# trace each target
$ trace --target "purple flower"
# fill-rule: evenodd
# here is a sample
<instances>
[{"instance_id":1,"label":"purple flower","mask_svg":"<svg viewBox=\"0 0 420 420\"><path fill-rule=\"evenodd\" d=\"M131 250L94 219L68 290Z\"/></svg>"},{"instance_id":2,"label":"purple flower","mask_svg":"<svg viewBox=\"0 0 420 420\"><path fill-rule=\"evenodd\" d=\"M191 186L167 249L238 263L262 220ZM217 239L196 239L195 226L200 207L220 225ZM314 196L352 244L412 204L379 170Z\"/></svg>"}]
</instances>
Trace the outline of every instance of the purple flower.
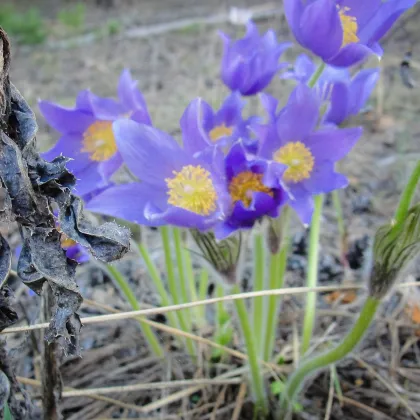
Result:
<instances>
[{"instance_id":1,"label":"purple flower","mask_svg":"<svg viewBox=\"0 0 420 420\"><path fill-rule=\"evenodd\" d=\"M185 148L188 153L193 154L200 153L207 150L211 150L215 145L221 146L224 150L228 149L233 142L240 138L245 139L243 140L251 145L250 132L250 128L258 120L255 116L245 121L242 116L242 111L245 104L239 93L233 92L225 100L218 111L214 112L210 105L200 98L193 100L187 107L181 119L180 124L182 132L184 138L189 138L196 137L194 142L185 141Z\"/></svg>"},{"instance_id":2,"label":"purple flower","mask_svg":"<svg viewBox=\"0 0 420 420\"><path fill-rule=\"evenodd\" d=\"M349 67L362 61L371 54L382 55L382 50L378 42L389 30L397 19L409 8L415 4L416 0L304 0L284 0L285 15L293 33L299 43L319 57L328 64L340 67Z\"/></svg>"},{"instance_id":3,"label":"purple flower","mask_svg":"<svg viewBox=\"0 0 420 420\"><path fill-rule=\"evenodd\" d=\"M124 70L120 77L118 87L118 101L113 99L99 97L86 90L79 93L76 100L76 106L71 109L62 107L53 103L45 101L39 101L40 110L49 125L61 133L61 137L55 146L42 156L47 160L51 160L60 154L74 159L68 163L68 167L75 175L78 180L76 188L77 193L82 196L96 189L106 187L109 179L122 163L121 157L117 150L117 146L112 129L112 122L120 118L128 118L146 124L151 124L151 122L143 96L137 88L137 82L133 81L128 70Z\"/></svg>"},{"instance_id":4,"label":"purple flower","mask_svg":"<svg viewBox=\"0 0 420 420\"><path fill-rule=\"evenodd\" d=\"M225 160L225 167L228 189L232 202L232 207L229 216L221 223L216 226L214 230L216 239L220 240L225 238L239 229L248 229L252 228L255 222L264 216L277 217L281 206L285 203L288 197L284 190L279 186L276 188L270 188L265 185L263 181L267 165L267 161L247 153L247 150L241 140L233 145ZM283 171L287 168L283 165Z\"/></svg>"},{"instance_id":5,"label":"purple flower","mask_svg":"<svg viewBox=\"0 0 420 420\"><path fill-rule=\"evenodd\" d=\"M70 239L66 238L64 234L61 244L66 253L67 258L77 261L80 264L90 261L90 255L83 246Z\"/></svg>"},{"instance_id":6,"label":"purple flower","mask_svg":"<svg viewBox=\"0 0 420 420\"><path fill-rule=\"evenodd\" d=\"M346 82L340 82L333 84L330 99L330 106L325 116L324 121L339 125L352 116L356 116L365 106L379 78L380 73L380 69L366 69L359 72L350 80Z\"/></svg>"},{"instance_id":7,"label":"purple flower","mask_svg":"<svg viewBox=\"0 0 420 420\"><path fill-rule=\"evenodd\" d=\"M309 223L312 217L313 205L312 195L324 193L347 186L348 182L344 176L334 171L335 163L347 155L362 134L362 128L351 128L341 129L331 126L315 130L318 122L320 105L320 99L316 92L303 84L299 84L293 92L286 106L279 113L273 126L273 122L260 130L260 146L259 155L270 161L264 177L264 184L273 189L283 185L290 197L290 204L296 211L305 225Z\"/></svg>"},{"instance_id":8,"label":"purple flower","mask_svg":"<svg viewBox=\"0 0 420 420\"><path fill-rule=\"evenodd\" d=\"M120 120L114 123L114 130L118 147L125 163L130 170L141 182L119 185L108 189L87 203L86 209L141 224L156 226L168 224L191 228L196 228L203 231L209 229L225 217L230 205L230 198L226 190L223 172L224 157L218 148L213 148L213 153L197 157L187 151L196 149L192 142L201 141L195 137L184 136L184 149L169 135L159 130L146 125L127 120Z\"/></svg>"},{"instance_id":9,"label":"purple flower","mask_svg":"<svg viewBox=\"0 0 420 420\"><path fill-rule=\"evenodd\" d=\"M321 99L329 102L329 106L323 118L323 123L332 123L337 125L341 124L350 117L356 115L362 110L369 98L379 78L380 73L380 69L367 69L359 71L352 79L349 70L345 68L337 68L330 66L326 66L314 89L320 94ZM307 83L317 68L310 58L302 53L297 59L293 71L288 71L281 76L284 78L292 78L303 83Z\"/></svg>"},{"instance_id":10,"label":"purple flower","mask_svg":"<svg viewBox=\"0 0 420 420\"><path fill-rule=\"evenodd\" d=\"M268 30L264 36L260 36L256 25L250 20L247 25L247 32L244 38L237 41L233 41L225 34L221 33L224 43L224 50L221 68L221 77L224 83L233 91L238 91L243 95L253 95L261 91L267 87L279 69L287 64L279 64L280 57L285 50L290 47L291 43L278 43L274 31Z\"/></svg>"},{"instance_id":11,"label":"purple flower","mask_svg":"<svg viewBox=\"0 0 420 420\"><path fill-rule=\"evenodd\" d=\"M293 79L302 83L308 83L317 68L316 64L305 54L300 54L296 59L293 69L285 72L280 77L284 79ZM316 87L324 92L325 88L325 85L337 82L347 82L350 78L350 74L349 69L330 66L326 66L319 78Z\"/></svg>"}]
</instances>

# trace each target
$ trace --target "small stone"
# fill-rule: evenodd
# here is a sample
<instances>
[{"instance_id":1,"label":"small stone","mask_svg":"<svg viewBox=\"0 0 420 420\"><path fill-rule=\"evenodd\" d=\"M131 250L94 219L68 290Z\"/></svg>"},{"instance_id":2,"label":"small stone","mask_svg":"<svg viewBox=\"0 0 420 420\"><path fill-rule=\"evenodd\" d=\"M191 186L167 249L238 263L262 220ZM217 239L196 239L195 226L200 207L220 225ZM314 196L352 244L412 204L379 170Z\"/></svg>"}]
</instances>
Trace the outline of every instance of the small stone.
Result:
<instances>
[{"instance_id":1,"label":"small stone","mask_svg":"<svg viewBox=\"0 0 420 420\"><path fill-rule=\"evenodd\" d=\"M366 195L361 194L357 196L352 200L352 209L354 214L361 214L368 213L372 212L373 206L371 197Z\"/></svg>"},{"instance_id":2,"label":"small stone","mask_svg":"<svg viewBox=\"0 0 420 420\"><path fill-rule=\"evenodd\" d=\"M339 259L329 254L324 254L320 256L319 267L319 282L325 282L330 281L343 274L343 268L340 263Z\"/></svg>"},{"instance_id":3,"label":"small stone","mask_svg":"<svg viewBox=\"0 0 420 420\"><path fill-rule=\"evenodd\" d=\"M305 230L300 232L299 232L294 235L292 245L292 253L296 255L307 256L308 236L309 230Z\"/></svg>"},{"instance_id":4,"label":"small stone","mask_svg":"<svg viewBox=\"0 0 420 420\"><path fill-rule=\"evenodd\" d=\"M306 270L307 262L307 261L306 257L299 255L293 254L289 256L287 264L287 269L291 271L296 272L303 276Z\"/></svg>"},{"instance_id":5,"label":"small stone","mask_svg":"<svg viewBox=\"0 0 420 420\"><path fill-rule=\"evenodd\" d=\"M369 235L365 235L362 237L357 239L350 244L348 253L347 254L347 259L351 269L355 270L359 269L363 266L365 253L369 246Z\"/></svg>"}]
</instances>

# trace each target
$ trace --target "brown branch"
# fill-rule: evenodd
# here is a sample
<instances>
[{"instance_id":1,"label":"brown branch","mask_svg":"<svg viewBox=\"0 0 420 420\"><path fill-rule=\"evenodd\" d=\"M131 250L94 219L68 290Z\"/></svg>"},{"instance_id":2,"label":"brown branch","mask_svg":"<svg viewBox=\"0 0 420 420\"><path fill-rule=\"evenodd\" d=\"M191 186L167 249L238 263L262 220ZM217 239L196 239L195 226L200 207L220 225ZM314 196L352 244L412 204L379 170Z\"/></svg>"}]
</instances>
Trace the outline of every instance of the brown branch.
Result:
<instances>
[{"instance_id":1,"label":"brown branch","mask_svg":"<svg viewBox=\"0 0 420 420\"><path fill-rule=\"evenodd\" d=\"M50 343L45 339L43 340L42 359L42 396L44 415L44 419L55 420L62 420L62 415L59 405L62 397L62 381L57 358L58 348L56 340ZM43 315L44 319L48 320L51 318L54 301L52 290L48 283L45 283L43 289Z\"/></svg>"}]
</instances>

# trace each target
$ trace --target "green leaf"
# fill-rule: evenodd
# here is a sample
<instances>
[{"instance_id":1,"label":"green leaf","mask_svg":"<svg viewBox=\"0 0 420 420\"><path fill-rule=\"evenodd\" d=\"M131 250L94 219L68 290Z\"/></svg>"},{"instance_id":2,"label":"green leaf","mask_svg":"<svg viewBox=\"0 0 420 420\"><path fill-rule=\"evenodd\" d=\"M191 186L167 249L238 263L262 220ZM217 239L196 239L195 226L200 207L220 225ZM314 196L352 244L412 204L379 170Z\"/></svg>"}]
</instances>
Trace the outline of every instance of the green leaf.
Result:
<instances>
[{"instance_id":1,"label":"green leaf","mask_svg":"<svg viewBox=\"0 0 420 420\"><path fill-rule=\"evenodd\" d=\"M271 390L271 393L274 395L279 395L283 392L284 388L284 383L281 381L274 381L276 382L272 382L270 386Z\"/></svg>"},{"instance_id":2,"label":"green leaf","mask_svg":"<svg viewBox=\"0 0 420 420\"><path fill-rule=\"evenodd\" d=\"M271 383L270 387L271 389L271 393L276 396L281 394L284 390L285 386L284 382L280 381L276 381ZM303 406L299 403L294 401L293 406L293 411L297 413L302 412L303 410Z\"/></svg>"}]
</instances>

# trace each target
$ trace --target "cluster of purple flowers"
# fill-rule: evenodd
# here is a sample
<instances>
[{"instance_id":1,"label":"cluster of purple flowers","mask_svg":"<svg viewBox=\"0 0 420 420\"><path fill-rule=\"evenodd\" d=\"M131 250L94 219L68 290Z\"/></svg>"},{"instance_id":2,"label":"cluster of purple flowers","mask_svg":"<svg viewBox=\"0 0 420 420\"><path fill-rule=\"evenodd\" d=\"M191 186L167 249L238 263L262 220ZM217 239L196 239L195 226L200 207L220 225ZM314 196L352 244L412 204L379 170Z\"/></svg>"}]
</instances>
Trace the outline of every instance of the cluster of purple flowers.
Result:
<instances>
[{"instance_id":1,"label":"cluster of purple flowers","mask_svg":"<svg viewBox=\"0 0 420 420\"><path fill-rule=\"evenodd\" d=\"M310 223L313 210L313 196L345 187L348 182L345 176L336 172L334 165L348 154L362 134L361 127L343 128L342 124L358 113L365 105L379 77L379 69L366 69L352 75L349 67L362 63L370 54L382 55L378 42L402 13L414 4L416 0L369 0L284 0L286 18L297 41L327 65L313 87L307 84L317 71L314 62L306 55L299 56L292 70L280 59L291 43L279 43L272 29L261 36L252 21L248 23L245 37L235 42L223 33L224 50L221 67L221 79L231 92L219 109L215 110L201 98L194 99L187 107L180 120L182 145L168 134L152 126L144 99L127 70L123 71L118 87L118 101L99 97L88 91L80 92L74 109L67 109L45 101L40 102L41 111L49 124L63 135L54 148L45 154L46 159L61 153L74 159L68 166L78 177L77 192L86 198L88 210L144 225L157 226L168 224L205 231L212 229L218 239L223 239L239 229L248 229L263 217L276 218L284 205L294 208L304 224ZM285 106L279 109L277 99L263 92L276 76L295 80L296 85ZM263 118L243 116L246 97L258 94L267 115ZM110 178L123 163L139 181L114 186Z\"/></svg>"}]
</instances>

